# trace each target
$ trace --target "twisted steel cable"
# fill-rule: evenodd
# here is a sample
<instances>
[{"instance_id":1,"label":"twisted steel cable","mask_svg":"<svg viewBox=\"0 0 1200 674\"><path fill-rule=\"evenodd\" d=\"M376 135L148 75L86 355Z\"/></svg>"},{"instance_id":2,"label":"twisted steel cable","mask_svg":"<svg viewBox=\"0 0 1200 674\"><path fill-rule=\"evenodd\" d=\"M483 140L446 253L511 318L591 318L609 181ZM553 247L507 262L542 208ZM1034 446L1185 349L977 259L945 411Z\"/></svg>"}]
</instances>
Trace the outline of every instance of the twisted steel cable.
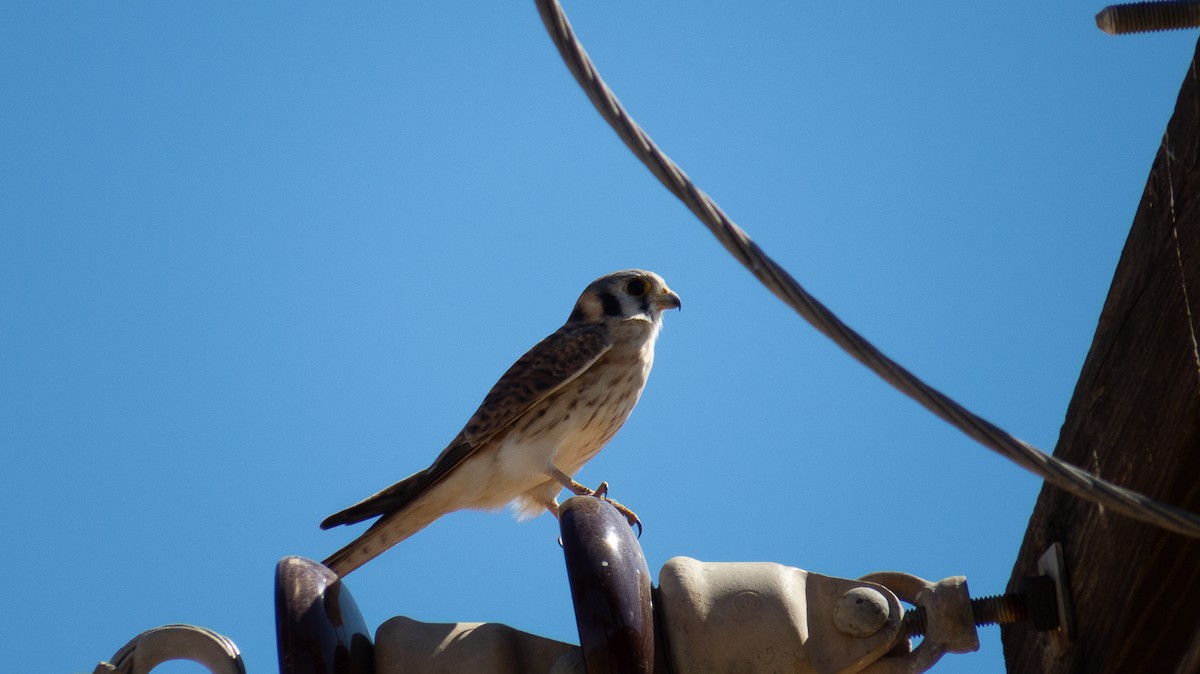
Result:
<instances>
[{"instance_id":1,"label":"twisted steel cable","mask_svg":"<svg viewBox=\"0 0 1200 674\"><path fill-rule=\"evenodd\" d=\"M742 265L776 296L827 337L885 381L973 439L1060 488L1138 520L1191 537L1200 538L1200 515L1153 500L1114 484L1044 452L978 416L907 371L839 319L751 240L653 141L631 117L601 77L576 36L558 0L535 0L541 17L562 58L595 107L632 152L642 161L670 192L682 201Z\"/></svg>"}]
</instances>

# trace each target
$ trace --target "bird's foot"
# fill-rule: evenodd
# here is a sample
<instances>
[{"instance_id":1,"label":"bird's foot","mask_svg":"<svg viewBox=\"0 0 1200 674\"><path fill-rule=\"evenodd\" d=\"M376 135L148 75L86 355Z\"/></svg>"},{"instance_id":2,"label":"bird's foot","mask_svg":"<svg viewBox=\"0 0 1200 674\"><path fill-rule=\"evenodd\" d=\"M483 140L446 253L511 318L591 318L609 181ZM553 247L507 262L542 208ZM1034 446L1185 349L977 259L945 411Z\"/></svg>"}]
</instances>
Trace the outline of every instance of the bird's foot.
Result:
<instances>
[{"instance_id":1,"label":"bird's foot","mask_svg":"<svg viewBox=\"0 0 1200 674\"><path fill-rule=\"evenodd\" d=\"M636 526L638 530L638 535L639 540L643 530L643 526L638 516L632 510L618 502L608 497L609 486L607 481L602 481L598 487L594 490L588 490L589 494L582 494L602 499L613 506L621 515L625 517L631 527Z\"/></svg>"},{"instance_id":2,"label":"bird's foot","mask_svg":"<svg viewBox=\"0 0 1200 674\"><path fill-rule=\"evenodd\" d=\"M624 516L631 527L636 526L638 531L637 536L639 540L643 532L643 526L638 516L632 510L616 501L609 498L605 495L597 495L615 508L623 516Z\"/></svg>"},{"instance_id":3,"label":"bird's foot","mask_svg":"<svg viewBox=\"0 0 1200 674\"><path fill-rule=\"evenodd\" d=\"M603 499L617 509L626 519L631 527L636 526L638 530L638 539L643 531L643 525L637 515L627 507L608 497L609 486L607 481L602 481L596 489L590 489L553 467L548 473L567 489L577 496L590 496ZM557 515L555 508L550 510Z\"/></svg>"}]
</instances>

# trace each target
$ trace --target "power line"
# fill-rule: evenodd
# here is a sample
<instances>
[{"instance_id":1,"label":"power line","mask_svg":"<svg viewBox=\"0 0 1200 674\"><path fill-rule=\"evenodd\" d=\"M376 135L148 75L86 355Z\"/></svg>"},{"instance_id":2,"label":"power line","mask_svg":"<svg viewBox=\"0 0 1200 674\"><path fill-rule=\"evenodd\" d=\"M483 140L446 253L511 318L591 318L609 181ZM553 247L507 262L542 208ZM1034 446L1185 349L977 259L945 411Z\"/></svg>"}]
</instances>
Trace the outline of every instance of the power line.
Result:
<instances>
[{"instance_id":1,"label":"power line","mask_svg":"<svg viewBox=\"0 0 1200 674\"><path fill-rule=\"evenodd\" d=\"M1200 515L1153 500L1114 484L1044 452L973 413L906 370L849 327L807 291L794 278L763 251L709 196L697 187L677 164L664 154L631 117L601 77L576 36L558 0L534 0L561 57L598 111L648 169L703 222L727 250L773 293L828 338L891 385L984 446L995 451L1052 484L1075 495L1131 517L1191 537L1200 538Z\"/></svg>"}]
</instances>

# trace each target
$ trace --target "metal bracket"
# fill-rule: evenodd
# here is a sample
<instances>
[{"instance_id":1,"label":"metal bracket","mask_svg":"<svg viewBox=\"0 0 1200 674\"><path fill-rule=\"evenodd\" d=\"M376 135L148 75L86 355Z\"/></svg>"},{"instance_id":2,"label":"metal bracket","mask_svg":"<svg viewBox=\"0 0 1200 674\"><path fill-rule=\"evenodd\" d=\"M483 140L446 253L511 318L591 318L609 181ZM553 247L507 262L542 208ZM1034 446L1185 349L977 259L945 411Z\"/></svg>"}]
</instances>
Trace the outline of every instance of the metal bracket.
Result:
<instances>
[{"instance_id":1,"label":"metal bracket","mask_svg":"<svg viewBox=\"0 0 1200 674\"><path fill-rule=\"evenodd\" d=\"M231 640L211 630L191 625L176 624L158 627L142 632L114 654L111 662L100 662L92 674L146 674L158 665L169 660L183 659L198 662L214 674L246 674L245 667L237 648Z\"/></svg>"},{"instance_id":2,"label":"metal bracket","mask_svg":"<svg viewBox=\"0 0 1200 674\"><path fill-rule=\"evenodd\" d=\"M1058 628L1050 633L1052 651L1056 658L1062 656L1070 646L1075 637L1075 626L1068 575L1061 544L1054 541L1038 560L1038 573L1054 579L1058 612Z\"/></svg>"}]
</instances>

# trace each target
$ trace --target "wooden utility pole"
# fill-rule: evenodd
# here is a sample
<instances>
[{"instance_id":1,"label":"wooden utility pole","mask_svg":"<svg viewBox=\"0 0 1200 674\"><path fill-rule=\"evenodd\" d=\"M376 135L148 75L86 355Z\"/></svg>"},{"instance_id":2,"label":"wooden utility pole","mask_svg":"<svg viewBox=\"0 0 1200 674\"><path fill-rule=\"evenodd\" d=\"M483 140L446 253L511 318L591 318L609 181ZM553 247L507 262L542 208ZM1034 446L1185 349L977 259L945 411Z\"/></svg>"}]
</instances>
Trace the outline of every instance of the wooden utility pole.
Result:
<instances>
[{"instance_id":1,"label":"wooden utility pole","mask_svg":"<svg viewBox=\"0 0 1200 674\"><path fill-rule=\"evenodd\" d=\"M1200 513L1200 163L1200 84L1194 55L1147 182L1054 452L1057 456L1157 500ZM1200 540L1169 533L1116 514L1050 486L1044 486L1037 502L1010 579L1010 591L1019 577L1037 574L1037 559L1052 542L1062 543L1073 596L1076 636L1068 651L1056 656L1048 637L1018 624L1001 630L1008 672L1022 674L1070 672L1200 674Z\"/></svg>"}]
</instances>

